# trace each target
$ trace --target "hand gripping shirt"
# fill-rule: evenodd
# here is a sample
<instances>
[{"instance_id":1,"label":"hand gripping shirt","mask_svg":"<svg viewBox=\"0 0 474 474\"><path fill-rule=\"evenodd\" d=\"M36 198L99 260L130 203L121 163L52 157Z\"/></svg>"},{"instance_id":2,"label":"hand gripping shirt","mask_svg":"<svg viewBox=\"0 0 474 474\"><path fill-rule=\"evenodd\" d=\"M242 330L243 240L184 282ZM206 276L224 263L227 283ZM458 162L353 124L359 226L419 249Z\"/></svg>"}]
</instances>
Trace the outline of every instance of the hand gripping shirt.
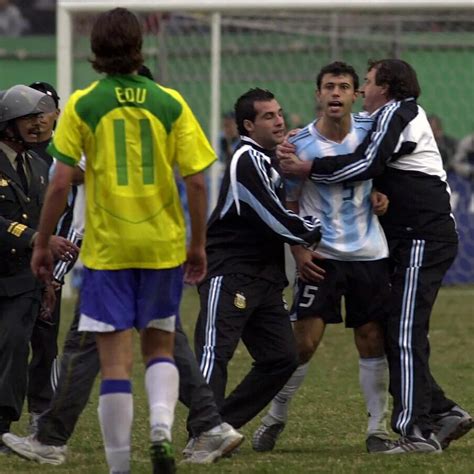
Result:
<instances>
[{"instance_id":1,"label":"hand gripping shirt","mask_svg":"<svg viewBox=\"0 0 474 474\"><path fill-rule=\"evenodd\" d=\"M323 183L328 184L357 181L376 178L376 187L389 197L390 204L386 213L380 220L388 239L403 239L448 242L457 242L458 238L450 203L450 191L443 168L441 157L425 112L412 97L401 101L392 100L370 115L375 120L371 131L354 151L341 154L321 157L313 162L309 179L315 183Z\"/></svg>"},{"instance_id":2,"label":"hand gripping shirt","mask_svg":"<svg viewBox=\"0 0 474 474\"><path fill-rule=\"evenodd\" d=\"M85 175L86 191L86 221L81 257L87 267L100 270L138 268L159 269L175 267L183 263L186 255L185 242L185 222L174 175L174 167L185 177L203 171L217 158L187 103L177 91L163 87L148 79L137 75L110 75L71 95L59 123L54 138L48 149L49 153L63 163L73 166L78 164L83 153L88 158Z\"/></svg>"}]
</instances>

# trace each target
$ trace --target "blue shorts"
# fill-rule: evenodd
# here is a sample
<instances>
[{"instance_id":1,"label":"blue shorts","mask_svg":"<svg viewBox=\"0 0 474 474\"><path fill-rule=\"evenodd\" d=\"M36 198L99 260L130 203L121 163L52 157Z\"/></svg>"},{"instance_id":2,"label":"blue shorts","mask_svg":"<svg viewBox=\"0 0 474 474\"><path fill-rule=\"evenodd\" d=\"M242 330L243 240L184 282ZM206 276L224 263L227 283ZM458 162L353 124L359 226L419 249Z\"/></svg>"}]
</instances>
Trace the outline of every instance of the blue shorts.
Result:
<instances>
[{"instance_id":1,"label":"blue shorts","mask_svg":"<svg viewBox=\"0 0 474 474\"><path fill-rule=\"evenodd\" d=\"M79 331L102 332L110 332L134 328L140 329L149 328L155 328L170 332L174 332L178 318L179 308L183 287L183 268L179 266L171 269L156 270L144 269L104 270L94 270L84 267L83 281L81 295Z\"/></svg>"}]
</instances>

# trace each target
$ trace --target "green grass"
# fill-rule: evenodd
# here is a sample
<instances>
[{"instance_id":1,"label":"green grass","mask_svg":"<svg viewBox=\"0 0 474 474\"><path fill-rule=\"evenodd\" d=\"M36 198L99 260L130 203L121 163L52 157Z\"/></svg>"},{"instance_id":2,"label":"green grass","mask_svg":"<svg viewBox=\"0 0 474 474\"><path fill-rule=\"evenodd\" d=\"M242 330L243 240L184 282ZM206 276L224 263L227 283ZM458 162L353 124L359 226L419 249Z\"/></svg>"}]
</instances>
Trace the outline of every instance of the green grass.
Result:
<instances>
[{"instance_id":1,"label":"green grass","mask_svg":"<svg viewBox=\"0 0 474 474\"><path fill-rule=\"evenodd\" d=\"M474 433L470 434L455 443L441 455L373 456L366 454L364 445L366 421L364 404L358 386L358 363L351 332L340 326L332 326L326 333L324 340L312 362L308 377L293 403L290 421L274 451L266 454L258 454L252 451L249 440L258 423L259 417L241 429L247 438L238 455L210 466L179 466L179 473L317 473L434 473L459 473L472 474L474 470ZM474 317L474 287L442 289L436 305L431 323L432 371L449 396L469 410L474 411L474 368L473 353ZM97 386L69 444L68 462L63 466L38 465L13 456L0 458L0 473L84 473L91 474L107 472L97 418ZM134 383L135 417L133 432L133 450L132 469L134 473L150 473L150 466L148 456L148 429L142 367L138 362L135 367ZM185 293L182 309L185 330L191 335L198 308L195 290L191 289ZM229 369L231 388L247 370L250 360L244 347L240 345ZM174 439L178 461L186 441L185 424L186 409L179 405L174 428ZM69 326L72 302L65 301L61 333L63 337ZM12 430L17 433L25 433L26 420L25 416Z\"/></svg>"}]
</instances>

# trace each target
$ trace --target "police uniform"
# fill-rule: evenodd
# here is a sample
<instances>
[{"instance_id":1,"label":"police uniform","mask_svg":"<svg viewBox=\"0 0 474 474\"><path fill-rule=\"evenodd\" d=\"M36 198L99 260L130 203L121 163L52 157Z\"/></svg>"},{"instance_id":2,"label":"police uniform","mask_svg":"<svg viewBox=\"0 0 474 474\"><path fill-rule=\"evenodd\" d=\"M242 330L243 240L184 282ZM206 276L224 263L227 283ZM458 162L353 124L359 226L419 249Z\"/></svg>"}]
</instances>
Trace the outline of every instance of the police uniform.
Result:
<instances>
[{"instance_id":1,"label":"police uniform","mask_svg":"<svg viewBox=\"0 0 474 474\"><path fill-rule=\"evenodd\" d=\"M29 179L27 192L23 189L20 177L7 154L13 157L17 154L3 143L0 150L0 259L1 263L0 270L0 432L8 431L9 423L19 419L27 385L28 345L35 320L39 309L41 293L41 286L30 270L30 262L32 251L32 239L38 223L48 176L47 166L42 160L30 153L22 153Z\"/></svg>"}]
</instances>

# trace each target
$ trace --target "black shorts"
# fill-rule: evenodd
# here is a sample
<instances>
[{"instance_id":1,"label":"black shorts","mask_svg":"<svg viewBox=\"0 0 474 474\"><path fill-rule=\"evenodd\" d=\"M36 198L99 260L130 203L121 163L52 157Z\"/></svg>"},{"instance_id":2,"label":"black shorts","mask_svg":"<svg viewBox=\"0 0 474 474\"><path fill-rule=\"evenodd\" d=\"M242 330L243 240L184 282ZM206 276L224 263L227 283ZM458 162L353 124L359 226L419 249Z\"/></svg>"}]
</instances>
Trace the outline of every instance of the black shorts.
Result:
<instances>
[{"instance_id":1,"label":"black shorts","mask_svg":"<svg viewBox=\"0 0 474 474\"><path fill-rule=\"evenodd\" d=\"M346 327L353 328L359 327L371 321L381 320L385 318L390 287L388 259L369 261L341 261L326 259L317 263L326 270L325 279L320 283L306 283L297 278L295 284L294 299L291 311L291 320L294 321L312 317L322 318L326 324L334 324L343 322L341 311L341 300L344 295L346 314L345 322Z\"/></svg>"}]
</instances>

